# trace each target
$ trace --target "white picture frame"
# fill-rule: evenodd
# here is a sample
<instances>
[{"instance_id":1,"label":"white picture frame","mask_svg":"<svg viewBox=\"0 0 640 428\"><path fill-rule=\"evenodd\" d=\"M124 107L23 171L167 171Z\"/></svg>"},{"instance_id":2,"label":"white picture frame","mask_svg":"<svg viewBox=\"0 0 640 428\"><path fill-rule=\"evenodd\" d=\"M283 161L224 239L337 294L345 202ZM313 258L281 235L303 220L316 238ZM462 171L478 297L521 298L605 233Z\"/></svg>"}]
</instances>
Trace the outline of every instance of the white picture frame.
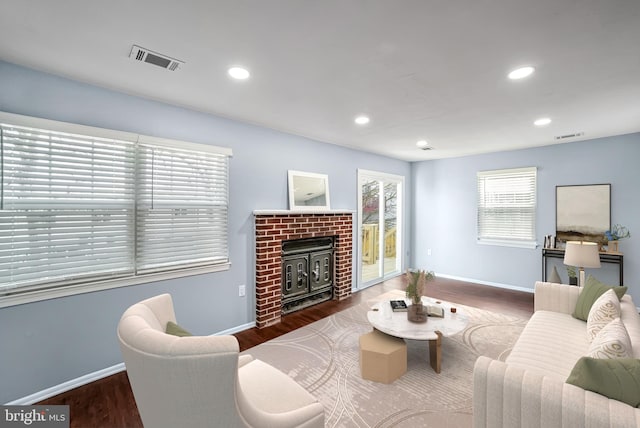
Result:
<instances>
[{"instance_id":1,"label":"white picture frame","mask_svg":"<svg viewBox=\"0 0 640 428\"><path fill-rule=\"evenodd\" d=\"M330 209L330 203L329 182L328 175L300 171L288 170L288 183L289 209L293 211L321 211Z\"/></svg>"}]
</instances>

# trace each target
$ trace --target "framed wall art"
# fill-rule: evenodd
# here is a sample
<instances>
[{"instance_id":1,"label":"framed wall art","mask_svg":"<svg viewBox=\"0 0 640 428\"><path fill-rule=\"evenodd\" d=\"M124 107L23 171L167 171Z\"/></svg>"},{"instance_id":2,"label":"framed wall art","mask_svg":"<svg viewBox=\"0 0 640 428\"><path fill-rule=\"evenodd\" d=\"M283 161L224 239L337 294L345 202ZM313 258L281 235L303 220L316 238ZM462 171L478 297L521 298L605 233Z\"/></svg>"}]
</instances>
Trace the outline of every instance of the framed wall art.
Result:
<instances>
[{"instance_id":1,"label":"framed wall art","mask_svg":"<svg viewBox=\"0 0 640 428\"><path fill-rule=\"evenodd\" d=\"M557 240L565 242L571 240L596 242L604 245L607 241L604 233L610 229L611 217L611 184L593 184L591 185L568 185L556 186L556 234Z\"/></svg>"}]
</instances>

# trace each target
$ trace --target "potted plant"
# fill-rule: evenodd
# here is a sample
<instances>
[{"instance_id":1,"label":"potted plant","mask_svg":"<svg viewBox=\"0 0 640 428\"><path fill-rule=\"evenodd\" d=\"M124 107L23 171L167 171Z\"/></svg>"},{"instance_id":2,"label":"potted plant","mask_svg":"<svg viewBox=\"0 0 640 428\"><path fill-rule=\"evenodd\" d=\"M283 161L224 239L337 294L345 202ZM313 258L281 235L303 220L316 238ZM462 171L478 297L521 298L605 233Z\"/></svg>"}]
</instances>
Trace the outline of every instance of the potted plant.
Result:
<instances>
[{"instance_id":1,"label":"potted plant","mask_svg":"<svg viewBox=\"0 0 640 428\"><path fill-rule=\"evenodd\" d=\"M427 281L432 281L435 277L434 272L422 270L412 270L408 269L406 273L407 280L406 297L412 301L407 311L408 320L414 322L426 322L427 318L426 312L424 310L421 299L425 290Z\"/></svg>"},{"instance_id":2,"label":"potted plant","mask_svg":"<svg viewBox=\"0 0 640 428\"><path fill-rule=\"evenodd\" d=\"M605 235L608 241L607 252L614 253L618 253L619 251L618 241L621 239L628 238L631 236L629 231L626 227L619 224L615 224L611 229L605 232Z\"/></svg>"},{"instance_id":3,"label":"potted plant","mask_svg":"<svg viewBox=\"0 0 640 428\"><path fill-rule=\"evenodd\" d=\"M573 266L567 266L566 268L569 279L569 284L572 285L577 285L578 283L576 268Z\"/></svg>"}]
</instances>

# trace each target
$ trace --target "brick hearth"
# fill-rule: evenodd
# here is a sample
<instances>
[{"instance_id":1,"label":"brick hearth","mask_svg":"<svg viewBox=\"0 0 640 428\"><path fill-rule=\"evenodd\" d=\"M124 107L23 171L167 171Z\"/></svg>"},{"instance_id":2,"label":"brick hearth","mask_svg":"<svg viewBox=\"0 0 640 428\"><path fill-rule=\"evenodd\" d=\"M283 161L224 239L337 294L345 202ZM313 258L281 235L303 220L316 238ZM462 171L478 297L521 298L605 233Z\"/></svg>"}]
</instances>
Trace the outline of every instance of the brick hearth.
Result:
<instances>
[{"instance_id":1,"label":"brick hearth","mask_svg":"<svg viewBox=\"0 0 640 428\"><path fill-rule=\"evenodd\" d=\"M343 300L351 294L352 280L353 213L349 212L312 213L255 211L256 278L256 327L261 328L281 322L282 311L282 295L281 291L282 271L282 241L319 237L334 237L335 264L334 287L334 300Z\"/></svg>"}]
</instances>

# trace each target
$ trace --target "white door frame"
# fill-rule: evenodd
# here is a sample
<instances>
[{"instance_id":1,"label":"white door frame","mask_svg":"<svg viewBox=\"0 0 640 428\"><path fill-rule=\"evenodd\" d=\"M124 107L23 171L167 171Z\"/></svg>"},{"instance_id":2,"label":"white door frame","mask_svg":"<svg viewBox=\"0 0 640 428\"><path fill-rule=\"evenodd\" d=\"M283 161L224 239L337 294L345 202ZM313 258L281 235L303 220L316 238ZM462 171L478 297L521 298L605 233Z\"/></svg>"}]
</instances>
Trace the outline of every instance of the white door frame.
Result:
<instances>
[{"instance_id":1,"label":"white door frame","mask_svg":"<svg viewBox=\"0 0 640 428\"><path fill-rule=\"evenodd\" d=\"M357 186L358 208L357 215L358 219L357 226L357 273L356 288L359 289L365 288L380 282L390 277L401 273L403 262L403 250L404 210L404 187L405 177L398 175L362 169L357 169ZM380 253L379 260L381 260L383 274L375 279L366 283L362 283L362 185L365 180L376 180L383 183L382 191L384 192L384 184L392 182L398 184L398 190L396 208L396 223L397 227L396 234L396 268L391 275L384 271L384 194L379 199L379 212L383 214L379 216L379 229L381 238L378 250Z\"/></svg>"}]
</instances>

